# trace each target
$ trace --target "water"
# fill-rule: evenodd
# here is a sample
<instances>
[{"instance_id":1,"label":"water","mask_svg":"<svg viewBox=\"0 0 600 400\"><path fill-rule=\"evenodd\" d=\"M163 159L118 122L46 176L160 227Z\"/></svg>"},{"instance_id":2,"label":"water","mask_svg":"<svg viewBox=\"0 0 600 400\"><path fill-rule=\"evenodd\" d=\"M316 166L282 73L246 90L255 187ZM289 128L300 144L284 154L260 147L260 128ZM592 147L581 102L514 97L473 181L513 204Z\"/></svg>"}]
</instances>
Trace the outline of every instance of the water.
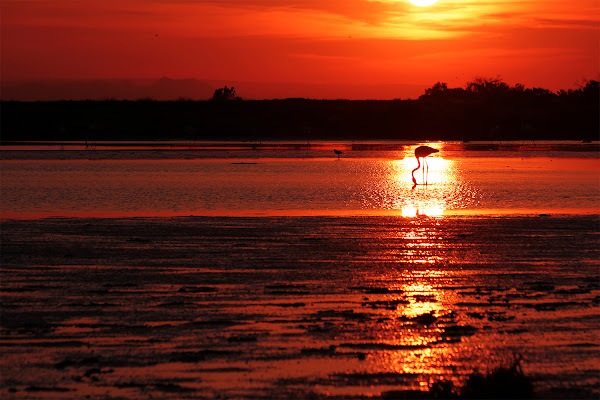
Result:
<instances>
[{"instance_id":1,"label":"water","mask_svg":"<svg viewBox=\"0 0 600 400\"><path fill-rule=\"evenodd\" d=\"M17 152L15 158L2 160L0 216L11 218L61 216L158 216L181 215L215 216L302 215L443 215L466 214L474 215L555 213L564 214L592 214L600 212L600 159L597 152L575 151L581 148L581 144L547 147L540 145L523 150L522 146L509 147L503 151L460 149L457 145L437 144L443 151L428 158L427 185L412 186L411 170L417 165L410 146L401 146L399 151L346 151L339 160L324 144L316 150L285 149L254 151L243 150L169 151L91 151ZM418 183L424 183L424 174L417 172ZM327 146L344 148L340 143Z\"/></svg>"},{"instance_id":2,"label":"water","mask_svg":"<svg viewBox=\"0 0 600 400\"><path fill-rule=\"evenodd\" d=\"M428 185L412 186L415 144L369 144L319 143L310 148L295 144L268 144L255 151L244 146L146 147L49 148L3 148L0 152L0 272L1 325L0 390L1 398L172 398L372 398L407 397L441 379L462 385L474 370L486 372L522 357L521 366L539 398L598 398L600 325L599 233L600 158L596 147L579 144L433 144L442 151L429 159ZM338 161L332 148L344 151ZM422 172L414 175L422 183Z\"/></svg>"},{"instance_id":3,"label":"water","mask_svg":"<svg viewBox=\"0 0 600 400\"><path fill-rule=\"evenodd\" d=\"M391 391L424 390L441 378L461 386L474 370L486 372L522 356L522 370L532 381L538 398L598 398L599 380L600 295L597 216L532 216L411 218L389 216L347 217L213 217L5 220L0 231L2 266L0 297L2 302L0 394L2 398L112 398L135 399L166 398L306 399L377 398Z\"/></svg>"}]
</instances>

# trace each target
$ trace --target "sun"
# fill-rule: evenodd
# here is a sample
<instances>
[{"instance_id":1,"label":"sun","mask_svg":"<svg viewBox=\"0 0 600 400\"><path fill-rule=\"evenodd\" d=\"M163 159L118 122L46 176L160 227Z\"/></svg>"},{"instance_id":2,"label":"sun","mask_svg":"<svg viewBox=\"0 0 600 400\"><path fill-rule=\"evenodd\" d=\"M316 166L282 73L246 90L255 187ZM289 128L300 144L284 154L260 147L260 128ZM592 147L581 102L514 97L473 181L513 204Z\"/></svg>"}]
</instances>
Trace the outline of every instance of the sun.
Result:
<instances>
[{"instance_id":1,"label":"sun","mask_svg":"<svg viewBox=\"0 0 600 400\"><path fill-rule=\"evenodd\" d=\"M428 6L435 4L438 0L407 0L411 3L417 6L425 7Z\"/></svg>"}]
</instances>

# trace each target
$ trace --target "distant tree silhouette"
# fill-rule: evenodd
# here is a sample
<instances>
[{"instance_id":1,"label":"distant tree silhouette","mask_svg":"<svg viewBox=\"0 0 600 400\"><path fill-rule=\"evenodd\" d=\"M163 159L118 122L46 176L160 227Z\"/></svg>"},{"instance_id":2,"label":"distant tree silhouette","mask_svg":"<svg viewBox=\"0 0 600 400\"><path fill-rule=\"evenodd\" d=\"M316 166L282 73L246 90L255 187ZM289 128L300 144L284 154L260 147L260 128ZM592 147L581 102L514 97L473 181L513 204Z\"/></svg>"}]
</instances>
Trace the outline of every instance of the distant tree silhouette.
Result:
<instances>
[{"instance_id":1,"label":"distant tree silhouette","mask_svg":"<svg viewBox=\"0 0 600 400\"><path fill-rule=\"evenodd\" d=\"M527 88L521 84L510 86L498 78L478 78L462 87L452 88L443 82L437 82L416 100L365 101L292 99L274 100L240 100L233 87L224 87L216 90L212 100L204 101L112 101L0 102L2 113L0 128L2 140L88 140L88 144L93 140L164 140L176 138L190 141L192 147L195 140L282 140L365 140L370 139L417 140L489 140L491 132L495 140L547 140L562 139L595 141L600 131L600 78L583 81L577 88L554 92L541 88Z\"/></svg>"},{"instance_id":2,"label":"distant tree silhouette","mask_svg":"<svg viewBox=\"0 0 600 400\"><path fill-rule=\"evenodd\" d=\"M588 80L581 84L580 84L578 89L572 89L564 90L562 89L557 92L560 97L585 97L593 101L593 100L597 101L600 100L600 86L599 81L595 80Z\"/></svg>"},{"instance_id":3,"label":"distant tree silhouette","mask_svg":"<svg viewBox=\"0 0 600 400\"><path fill-rule=\"evenodd\" d=\"M585 86L581 89L584 96L592 98L595 98L596 100L600 99L600 82L596 80L590 80L586 82Z\"/></svg>"},{"instance_id":4,"label":"distant tree silhouette","mask_svg":"<svg viewBox=\"0 0 600 400\"><path fill-rule=\"evenodd\" d=\"M212 98L213 101L222 101L237 100L241 100L241 97L236 96L235 89L234 87L228 88L226 85L225 87L217 89L215 91Z\"/></svg>"},{"instance_id":5,"label":"distant tree silhouette","mask_svg":"<svg viewBox=\"0 0 600 400\"><path fill-rule=\"evenodd\" d=\"M441 82L437 82L434 86L425 90L425 95L429 96L441 94L447 90L448 90L448 88L447 83Z\"/></svg>"},{"instance_id":6,"label":"distant tree silhouette","mask_svg":"<svg viewBox=\"0 0 600 400\"><path fill-rule=\"evenodd\" d=\"M467 84L467 90L472 93L479 94L494 95L502 93L507 93L509 90L509 85L502 81L501 77L491 78L484 78L480 77Z\"/></svg>"},{"instance_id":7,"label":"distant tree silhouette","mask_svg":"<svg viewBox=\"0 0 600 400\"><path fill-rule=\"evenodd\" d=\"M523 84L517 83L514 88L511 89L513 92L522 93L525 91L525 86Z\"/></svg>"}]
</instances>

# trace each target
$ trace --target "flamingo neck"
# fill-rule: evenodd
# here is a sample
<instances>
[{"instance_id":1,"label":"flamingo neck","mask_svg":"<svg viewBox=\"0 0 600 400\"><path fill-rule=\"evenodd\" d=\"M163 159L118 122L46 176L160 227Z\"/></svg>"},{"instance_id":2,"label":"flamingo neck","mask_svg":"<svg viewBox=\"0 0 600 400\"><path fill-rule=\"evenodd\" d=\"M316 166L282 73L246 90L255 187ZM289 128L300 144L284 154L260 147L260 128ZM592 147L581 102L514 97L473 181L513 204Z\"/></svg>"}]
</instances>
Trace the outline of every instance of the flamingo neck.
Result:
<instances>
[{"instance_id":1,"label":"flamingo neck","mask_svg":"<svg viewBox=\"0 0 600 400\"><path fill-rule=\"evenodd\" d=\"M417 156L416 159L417 157L418 166L414 169L412 171L412 179L414 184L416 185L417 183L416 179L414 175L414 172L418 170L420 167L420 160Z\"/></svg>"}]
</instances>

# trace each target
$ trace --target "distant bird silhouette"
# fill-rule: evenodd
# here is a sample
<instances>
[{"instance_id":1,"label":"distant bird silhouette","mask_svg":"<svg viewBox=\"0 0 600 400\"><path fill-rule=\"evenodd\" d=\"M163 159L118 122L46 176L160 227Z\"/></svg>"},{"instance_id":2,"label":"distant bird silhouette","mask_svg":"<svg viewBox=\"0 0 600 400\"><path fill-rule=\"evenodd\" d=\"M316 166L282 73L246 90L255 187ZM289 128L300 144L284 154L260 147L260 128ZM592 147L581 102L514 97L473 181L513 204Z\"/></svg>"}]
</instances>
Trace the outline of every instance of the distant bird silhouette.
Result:
<instances>
[{"instance_id":1,"label":"distant bird silhouette","mask_svg":"<svg viewBox=\"0 0 600 400\"><path fill-rule=\"evenodd\" d=\"M420 146L415 149L415 156L418 162L418 166L412 171L412 178L414 185L418 185L414 174L421 166L420 162L420 158L423 158L423 170L424 184L427 184L425 168L427 168L427 174L428 172L428 165L426 159L426 157L432 154L440 152L438 150L428 146Z\"/></svg>"},{"instance_id":2,"label":"distant bird silhouette","mask_svg":"<svg viewBox=\"0 0 600 400\"><path fill-rule=\"evenodd\" d=\"M333 150L335 154L337 154L339 160L341 154L343 153L343 152L336 149Z\"/></svg>"}]
</instances>

